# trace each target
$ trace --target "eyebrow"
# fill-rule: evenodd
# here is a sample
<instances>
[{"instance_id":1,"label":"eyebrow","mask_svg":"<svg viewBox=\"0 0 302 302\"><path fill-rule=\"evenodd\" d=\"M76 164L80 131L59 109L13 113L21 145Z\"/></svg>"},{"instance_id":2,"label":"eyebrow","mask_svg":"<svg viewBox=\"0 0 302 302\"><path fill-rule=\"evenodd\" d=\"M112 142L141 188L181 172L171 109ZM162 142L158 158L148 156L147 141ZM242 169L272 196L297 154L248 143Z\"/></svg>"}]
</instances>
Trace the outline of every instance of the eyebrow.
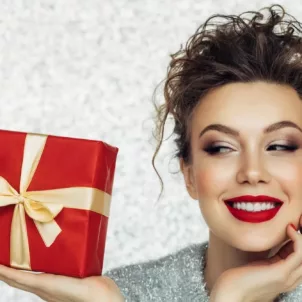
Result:
<instances>
[{"instance_id":1,"label":"eyebrow","mask_svg":"<svg viewBox=\"0 0 302 302\"><path fill-rule=\"evenodd\" d=\"M204 128L199 135L199 138L203 135L208 131L213 130L221 132L235 137L239 137L240 136L240 132L232 128L225 125L219 124L211 124ZM291 127L297 129L302 133L302 129L296 124L294 122L288 121L281 121L270 125L264 129L263 133L266 134L273 132L286 127Z\"/></svg>"}]
</instances>

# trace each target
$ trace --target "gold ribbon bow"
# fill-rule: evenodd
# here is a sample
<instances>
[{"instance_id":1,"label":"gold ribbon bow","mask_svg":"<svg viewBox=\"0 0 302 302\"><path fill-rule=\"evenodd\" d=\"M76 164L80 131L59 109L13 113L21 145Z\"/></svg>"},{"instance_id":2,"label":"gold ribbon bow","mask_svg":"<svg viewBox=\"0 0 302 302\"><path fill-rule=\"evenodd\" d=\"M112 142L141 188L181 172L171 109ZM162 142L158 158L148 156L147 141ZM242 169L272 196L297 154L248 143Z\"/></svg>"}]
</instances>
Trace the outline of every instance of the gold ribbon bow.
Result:
<instances>
[{"instance_id":1,"label":"gold ribbon bow","mask_svg":"<svg viewBox=\"0 0 302 302\"><path fill-rule=\"evenodd\" d=\"M11 266L20 269L31 270L29 245L27 231L25 216L25 212L34 222L44 242L47 247L51 246L62 230L54 219L60 213L63 208L72 208L93 211L108 217L109 213L111 196L105 192L98 189L86 187L75 187L58 189L35 191L27 191L28 188L38 165L46 143L47 135L27 134L25 143L20 183L20 193L8 183L6 179L0 176L0 207L10 205L15 205L11 227L10 250L10 261Z\"/></svg>"}]
</instances>

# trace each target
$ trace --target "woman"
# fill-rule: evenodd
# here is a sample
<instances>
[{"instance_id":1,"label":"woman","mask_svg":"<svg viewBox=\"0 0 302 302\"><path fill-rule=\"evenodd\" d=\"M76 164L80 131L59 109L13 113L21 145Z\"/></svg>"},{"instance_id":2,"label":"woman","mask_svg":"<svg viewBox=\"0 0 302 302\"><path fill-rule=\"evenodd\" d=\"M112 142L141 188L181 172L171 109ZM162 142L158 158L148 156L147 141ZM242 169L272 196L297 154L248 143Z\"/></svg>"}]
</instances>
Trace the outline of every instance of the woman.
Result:
<instances>
[{"instance_id":1,"label":"woman","mask_svg":"<svg viewBox=\"0 0 302 302\"><path fill-rule=\"evenodd\" d=\"M296 230L301 227L302 199L302 64L300 57L302 51L301 24L285 13L279 5L268 8L269 18L265 20L260 12L253 12L251 20L241 16L223 16L224 22L212 22L215 16L209 18L189 41L184 49L173 55L165 85L165 103L158 108L158 132L159 143L153 159L153 163L162 142L164 125L169 114L173 116L175 122L174 133L176 137L177 154L188 192L192 198L199 201L201 212L209 227L209 242L201 245L195 245L156 261L124 267L108 272L106 276L81 279L59 276L29 274L6 267L0 266L0 279L10 285L33 293L48 301L125 301L188 301L237 302L302 301L302 288L298 288L302 281L302 237Z\"/></svg>"}]
</instances>

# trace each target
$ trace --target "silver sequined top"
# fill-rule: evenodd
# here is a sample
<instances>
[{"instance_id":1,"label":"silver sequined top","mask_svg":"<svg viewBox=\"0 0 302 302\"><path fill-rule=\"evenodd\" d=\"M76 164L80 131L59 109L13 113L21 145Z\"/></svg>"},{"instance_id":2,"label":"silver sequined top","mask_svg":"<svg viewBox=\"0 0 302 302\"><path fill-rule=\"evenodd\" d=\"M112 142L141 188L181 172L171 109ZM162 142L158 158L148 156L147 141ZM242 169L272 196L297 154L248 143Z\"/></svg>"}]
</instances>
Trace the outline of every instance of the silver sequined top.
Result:
<instances>
[{"instance_id":1,"label":"silver sequined top","mask_svg":"<svg viewBox=\"0 0 302 302\"><path fill-rule=\"evenodd\" d=\"M205 264L205 253L208 245L206 241L204 244L193 245L160 259L143 263L126 266L112 270L104 274L114 280L119 287L127 302L149 302L153 301L160 302L208 302L209 298L203 276ZM290 293L280 295L277 302L302 302L302 284Z\"/></svg>"}]
</instances>

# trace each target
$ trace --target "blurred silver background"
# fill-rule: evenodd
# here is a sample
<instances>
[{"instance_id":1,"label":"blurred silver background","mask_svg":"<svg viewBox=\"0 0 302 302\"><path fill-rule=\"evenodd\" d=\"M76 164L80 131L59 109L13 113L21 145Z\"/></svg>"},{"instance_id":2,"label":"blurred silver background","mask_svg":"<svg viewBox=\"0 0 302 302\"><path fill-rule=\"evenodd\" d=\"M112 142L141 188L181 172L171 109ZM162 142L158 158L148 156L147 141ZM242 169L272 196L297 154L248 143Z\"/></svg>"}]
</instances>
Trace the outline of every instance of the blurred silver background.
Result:
<instances>
[{"instance_id":1,"label":"blurred silver background","mask_svg":"<svg viewBox=\"0 0 302 302\"><path fill-rule=\"evenodd\" d=\"M165 142L156 162L165 185L165 193L158 203L156 202L160 189L160 184L150 162L156 146L152 137L153 115L152 94L157 84L165 77L170 54L177 51L206 19L214 13L234 14L249 10L256 10L274 3L270 1L176 0L29 0L25 1L0 0L0 129L6 129L102 140L119 148L105 256L105 271L118 266L158 258L193 243L206 241L208 229L200 213L197 202L191 199L187 193L180 173L177 159L171 160L175 150L172 137ZM0 283L0 301L41 301L37 297ZM302 7L298 1L279 1L289 12L302 20ZM171 135L171 123L167 126L166 137ZM158 101L164 101L159 88L157 96Z\"/></svg>"}]
</instances>

